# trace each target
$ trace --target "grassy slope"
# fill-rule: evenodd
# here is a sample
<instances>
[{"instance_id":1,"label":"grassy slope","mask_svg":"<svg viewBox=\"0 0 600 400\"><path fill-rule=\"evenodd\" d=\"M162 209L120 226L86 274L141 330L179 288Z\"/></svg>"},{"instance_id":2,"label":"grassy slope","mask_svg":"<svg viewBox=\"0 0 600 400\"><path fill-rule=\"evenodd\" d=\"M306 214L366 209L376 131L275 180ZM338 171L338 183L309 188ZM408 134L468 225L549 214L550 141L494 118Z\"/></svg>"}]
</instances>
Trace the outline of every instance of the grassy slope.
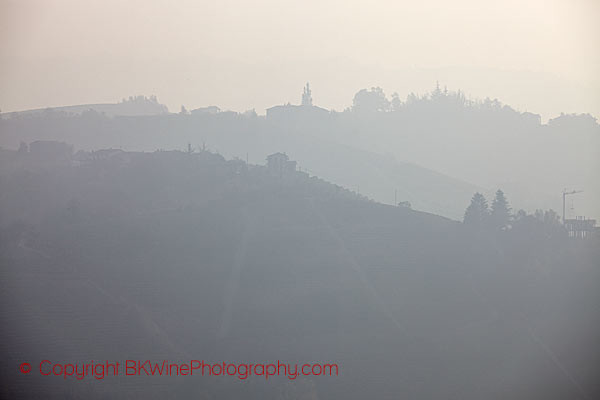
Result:
<instances>
[{"instance_id":1,"label":"grassy slope","mask_svg":"<svg viewBox=\"0 0 600 400\"><path fill-rule=\"evenodd\" d=\"M209 154L156 153L135 156L129 164L96 163L86 167L19 170L2 177L2 291L2 380L11 383L2 390L18 398L43 393L48 398L68 395L113 398L183 396L205 398L399 398L575 398L599 392L592 373L598 368L594 337L600 325L595 311L598 271L588 248L552 247L475 236L453 221L432 215L371 203L331 184L301 175L280 179L257 167L237 175L232 164ZM120 378L101 381L74 382L19 375L15 366L26 360L75 361L125 358L254 362L282 360L299 363L333 361L340 365L340 377L238 381L234 378Z\"/></svg>"}]
</instances>

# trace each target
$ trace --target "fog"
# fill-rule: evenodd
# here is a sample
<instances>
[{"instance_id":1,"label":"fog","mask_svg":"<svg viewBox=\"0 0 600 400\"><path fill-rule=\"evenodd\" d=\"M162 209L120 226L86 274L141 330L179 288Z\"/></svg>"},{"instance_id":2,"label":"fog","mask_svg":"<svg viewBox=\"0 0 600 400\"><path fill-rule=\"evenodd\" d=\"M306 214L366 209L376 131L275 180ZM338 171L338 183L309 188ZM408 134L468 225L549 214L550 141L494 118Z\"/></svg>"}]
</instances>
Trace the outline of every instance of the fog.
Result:
<instances>
[{"instance_id":1,"label":"fog","mask_svg":"<svg viewBox=\"0 0 600 400\"><path fill-rule=\"evenodd\" d=\"M114 101L135 94L155 94L173 111L183 104L190 109L213 104L239 112L254 108L260 113L275 104L296 100L295 92L308 80L318 89L319 104L328 109L342 110L350 105L353 94L362 87L380 86L403 97L411 92L425 93L436 80L449 87L462 89L475 98L497 98L522 110L541 114L544 120L562 113L585 112L598 115L600 108L600 81L596 72L600 69L600 29L596 21L600 11L597 1L479 1L475 0L439 1L372 1L367 8L361 1L314 1L292 2L273 1L128 1L0 1L0 107L3 111Z\"/></svg>"},{"instance_id":2,"label":"fog","mask_svg":"<svg viewBox=\"0 0 600 400\"><path fill-rule=\"evenodd\" d=\"M599 5L591 1L552 1L360 2L0 1L0 398L101 398L396 399L593 399L599 397L600 277L600 154Z\"/></svg>"}]
</instances>

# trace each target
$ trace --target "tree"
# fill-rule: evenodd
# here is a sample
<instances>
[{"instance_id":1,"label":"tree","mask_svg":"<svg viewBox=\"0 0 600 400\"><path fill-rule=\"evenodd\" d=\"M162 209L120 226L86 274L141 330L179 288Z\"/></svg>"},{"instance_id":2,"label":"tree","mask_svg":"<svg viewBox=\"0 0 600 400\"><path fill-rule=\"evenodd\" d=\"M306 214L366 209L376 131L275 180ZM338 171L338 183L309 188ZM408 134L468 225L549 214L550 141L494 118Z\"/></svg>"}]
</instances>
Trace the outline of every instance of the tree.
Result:
<instances>
[{"instance_id":1,"label":"tree","mask_svg":"<svg viewBox=\"0 0 600 400\"><path fill-rule=\"evenodd\" d=\"M554 211L550 209L545 211L538 209L533 214L529 214L523 210L520 210L516 212L511 223L511 229L512 233L530 239L533 237L548 239L549 238L561 238L566 235L566 231L560 220L560 216Z\"/></svg>"},{"instance_id":2,"label":"tree","mask_svg":"<svg viewBox=\"0 0 600 400\"><path fill-rule=\"evenodd\" d=\"M377 112L388 111L390 107L390 103L384 93L382 88L378 87L374 87L369 90L363 89L356 93L353 100L353 110L359 112L365 112L370 113Z\"/></svg>"},{"instance_id":3,"label":"tree","mask_svg":"<svg viewBox=\"0 0 600 400\"><path fill-rule=\"evenodd\" d=\"M493 229L501 230L507 228L510 222L510 217L511 217L509 204L502 190L498 189L493 200L491 208L490 220Z\"/></svg>"},{"instance_id":4,"label":"tree","mask_svg":"<svg viewBox=\"0 0 600 400\"><path fill-rule=\"evenodd\" d=\"M397 111L401 110L402 106L402 101L401 101L397 92L396 92L392 94L391 106L391 110L393 111Z\"/></svg>"},{"instance_id":5,"label":"tree","mask_svg":"<svg viewBox=\"0 0 600 400\"><path fill-rule=\"evenodd\" d=\"M467 208L465 212L463 223L479 229L483 228L486 224L489 218L489 212L487 200L485 198L482 194L477 192L473 196L470 204Z\"/></svg>"},{"instance_id":6,"label":"tree","mask_svg":"<svg viewBox=\"0 0 600 400\"><path fill-rule=\"evenodd\" d=\"M432 91L431 96L431 100L435 100L434 101L438 100L443 96L443 92L441 90L439 85L439 81L437 81L435 90Z\"/></svg>"}]
</instances>

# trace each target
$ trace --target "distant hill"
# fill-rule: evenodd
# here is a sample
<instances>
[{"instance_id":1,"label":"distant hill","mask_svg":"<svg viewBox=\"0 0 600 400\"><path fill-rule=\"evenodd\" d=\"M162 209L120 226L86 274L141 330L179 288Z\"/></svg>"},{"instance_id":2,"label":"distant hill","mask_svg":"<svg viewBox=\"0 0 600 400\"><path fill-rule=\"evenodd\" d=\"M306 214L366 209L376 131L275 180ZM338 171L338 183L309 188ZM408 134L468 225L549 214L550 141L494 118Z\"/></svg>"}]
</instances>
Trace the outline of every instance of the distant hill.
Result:
<instances>
[{"instance_id":1,"label":"distant hill","mask_svg":"<svg viewBox=\"0 0 600 400\"><path fill-rule=\"evenodd\" d=\"M410 202L413 208L461 220L465 206L474 192L482 189L477 186L423 167L418 165L399 161L392 156L359 149L334 141L328 128L331 121L322 126L306 127L284 126L267 118L227 112L210 113L204 112L190 115L173 114L135 117L119 117L111 118L95 113L88 113L79 115L47 114L0 120L0 145L10 148L17 148L22 140L27 143L38 140L57 140L73 144L76 149L115 148L138 151L153 151L157 149L185 149L189 143L196 149L204 146L229 158L237 157L258 164L264 164L267 155L283 150L306 171L360 193L377 201L389 204L405 201Z\"/></svg>"},{"instance_id":2,"label":"distant hill","mask_svg":"<svg viewBox=\"0 0 600 400\"><path fill-rule=\"evenodd\" d=\"M146 97L144 96L136 96L125 99L118 103L88 104L37 109L8 113L4 113L3 117L13 118L21 116L42 115L46 113L52 112L68 114L80 114L91 111L111 117L118 116L144 116L165 114L169 112L167 107L159 102L155 96Z\"/></svg>"},{"instance_id":3,"label":"distant hill","mask_svg":"<svg viewBox=\"0 0 600 400\"><path fill-rule=\"evenodd\" d=\"M515 209L522 208L532 212L537 208L562 210L562 190L583 190L581 195L571 197L566 217L583 216L600 220L600 186L596 174L600 167L600 126L593 116L585 114L564 114L542 123L539 115L516 110L495 99L473 100L460 91L453 92L438 88L420 97L411 93L404 102L394 95L390 101L380 88L358 91L353 107L342 112L328 111L308 104L275 106L265 117L252 112L241 114L229 111L223 112L216 106L175 114L109 117L95 112L76 114L49 112L0 120L0 146L16 149L22 141L27 143L37 140L56 140L71 143L78 149L117 148L134 151L153 151L157 149L185 149L189 143L196 148L204 146L229 158L236 157L261 165L269 154L283 150L308 171L383 203L410 202L414 208L460 220L463 214L464 205L476 190L490 197L499 187L507 193Z\"/></svg>"}]
</instances>

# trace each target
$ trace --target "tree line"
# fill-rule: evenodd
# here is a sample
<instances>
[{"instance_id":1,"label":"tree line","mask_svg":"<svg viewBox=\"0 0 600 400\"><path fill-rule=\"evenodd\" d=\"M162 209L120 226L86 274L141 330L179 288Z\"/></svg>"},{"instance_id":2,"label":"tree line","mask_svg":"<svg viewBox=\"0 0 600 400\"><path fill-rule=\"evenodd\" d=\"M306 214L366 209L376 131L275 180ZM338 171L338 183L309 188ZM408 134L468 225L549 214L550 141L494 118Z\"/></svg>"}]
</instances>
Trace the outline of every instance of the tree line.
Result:
<instances>
[{"instance_id":1,"label":"tree line","mask_svg":"<svg viewBox=\"0 0 600 400\"><path fill-rule=\"evenodd\" d=\"M478 192L474 194L468 207L466 208L463 220L463 224L475 230L484 231L503 231L522 228L529 230L536 228L550 234L557 234L564 233L564 229L560 221L559 215L553 209L545 210L536 210L532 215L521 209L514 214L503 191L498 188L490 207L484 195Z\"/></svg>"}]
</instances>

